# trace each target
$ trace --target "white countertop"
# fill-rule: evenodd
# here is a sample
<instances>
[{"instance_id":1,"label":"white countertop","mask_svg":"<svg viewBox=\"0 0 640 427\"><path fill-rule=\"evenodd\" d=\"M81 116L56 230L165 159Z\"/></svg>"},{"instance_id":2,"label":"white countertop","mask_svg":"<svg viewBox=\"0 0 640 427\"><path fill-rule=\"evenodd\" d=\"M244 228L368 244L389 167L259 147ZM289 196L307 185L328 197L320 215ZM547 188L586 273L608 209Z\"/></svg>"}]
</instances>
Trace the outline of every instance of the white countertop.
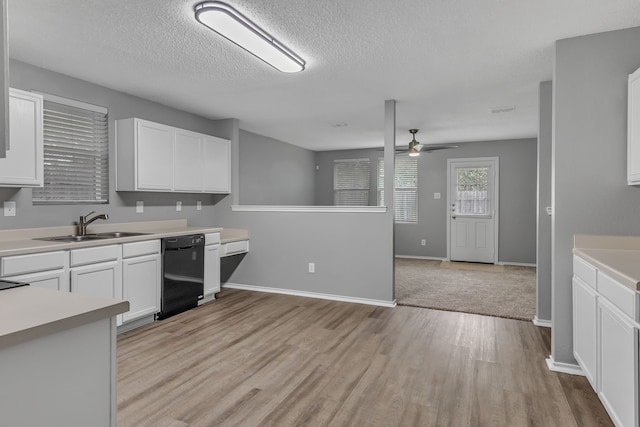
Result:
<instances>
[{"instance_id":1,"label":"white countertop","mask_svg":"<svg viewBox=\"0 0 640 427\"><path fill-rule=\"evenodd\" d=\"M118 231L148 233L143 235L107 239L91 240L80 242L70 242L34 240L36 238L76 234L76 226L50 227L10 230L0 230L0 257L80 248L100 246L119 243L125 243L170 237L188 234L201 234L221 232L221 243L250 239L246 229L231 229L216 227L187 226L186 220L171 220L169 221L157 221L118 223L109 223L91 224L88 228L87 234L105 232Z\"/></svg>"},{"instance_id":2,"label":"white countertop","mask_svg":"<svg viewBox=\"0 0 640 427\"><path fill-rule=\"evenodd\" d=\"M0 349L5 348L26 341L120 314L129 310L129 302L87 296L82 294L61 292L53 290L28 286L24 286L0 291Z\"/></svg>"},{"instance_id":3,"label":"white countertop","mask_svg":"<svg viewBox=\"0 0 640 427\"><path fill-rule=\"evenodd\" d=\"M576 235L575 237L573 253L581 257L620 283L635 291L640 290L640 237L632 236L602 236Z\"/></svg>"}]
</instances>

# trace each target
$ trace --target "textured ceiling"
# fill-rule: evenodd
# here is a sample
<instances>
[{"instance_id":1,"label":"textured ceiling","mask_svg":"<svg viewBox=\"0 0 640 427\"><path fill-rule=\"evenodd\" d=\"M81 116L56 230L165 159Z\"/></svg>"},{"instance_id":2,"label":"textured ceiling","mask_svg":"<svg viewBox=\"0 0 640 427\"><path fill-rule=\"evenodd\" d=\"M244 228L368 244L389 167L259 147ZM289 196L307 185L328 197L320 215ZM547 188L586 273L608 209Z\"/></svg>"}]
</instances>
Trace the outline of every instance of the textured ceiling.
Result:
<instances>
[{"instance_id":1,"label":"textured ceiling","mask_svg":"<svg viewBox=\"0 0 640 427\"><path fill-rule=\"evenodd\" d=\"M632 0L406 0L393 2L380 0L312 0L228 1L308 61L306 70L296 74L280 73L196 22L192 9L198 1L170 0L9 0L10 57L210 118L238 118L243 129L315 150L382 146L384 100L397 99L398 144L410 141L409 128L419 128L418 140L426 144L537 136L537 100L538 82L552 79L553 45L555 40L640 25L640 1ZM516 105L514 112L491 114L491 108Z\"/></svg>"}]
</instances>

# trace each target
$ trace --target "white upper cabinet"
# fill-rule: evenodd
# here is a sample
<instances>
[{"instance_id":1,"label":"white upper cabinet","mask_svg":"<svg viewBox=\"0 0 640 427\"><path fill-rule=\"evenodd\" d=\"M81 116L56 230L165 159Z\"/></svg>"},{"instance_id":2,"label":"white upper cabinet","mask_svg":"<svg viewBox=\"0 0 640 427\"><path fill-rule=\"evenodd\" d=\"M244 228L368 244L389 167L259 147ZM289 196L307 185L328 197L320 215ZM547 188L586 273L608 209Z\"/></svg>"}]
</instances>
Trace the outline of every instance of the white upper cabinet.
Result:
<instances>
[{"instance_id":1,"label":"white upper cabinet","mask_svg":"<svg viewBox=\"0 0 640 427\"><path fill-rule=\"evenodd\" d=\"M173 181L171 173L167 173L173 169L173 136L171 127L144 121L139 121L136 123L135 136L136 141L134 155L137 168L136 180L137 189L142 190L165 190L170 191L173 186Z\"/></svg>"},{"instance_id":2,"label":"white upper cabinet","mask_svg":"<svg viewBox=\"0 0 640 427\"><path fill-rule=\"evenodd\" d=\"M628 129L627 138L627 177L629 185L636 185L640 184L640 69L639 69L629 76L628 87L628 118L627 125Z\"/></svg>"},{"instance_id":3,"label":"white upper cabinet","mask_svg":"<svg viewBox=\"0 0 640 427\"><path fill-rule=\"evenodd\" d=\"M151 122L135 118L116 121L117 154L116 159L116 190L121 191L140 191L228 193L230 189L230 141L190 131Z\"/></svg>"},{"instance_id":4,"label":"white upper cabinet","mask_svg":"<svg viewBox=\"0 0 640 427\"><path fill-rule=\"evenodd\" d=\"M204 191L215 193L230 193L230 142L224 139L208 136L203 140L203 152L202 157L204 161Z\"/></svg>"},{"instance_id":5,"label":"white upper cabinet","mask_svg":"<svg viewBox=\"0 0 640 427\"><path fill-rule=\"evenodd\" d=\"M174 191L198 192L202 191L204 184L203 175L202 146L204 135L179 129L175 129L175 134L174 159L175 157L174 174Z\"/></svg>"},{"instance_id":6,"label":"white upper cabinet","mask_svg":"<svg viewBox=\"0 0 640 427\"><path fill-rule=\"evenodd\" d=\"M10 88L9 106L10 126L10 137L8 149L5 158L0 158L0 186L11 187L41 187L43 183L43 99L41 95Z\"/></svg>"}]
</instances>

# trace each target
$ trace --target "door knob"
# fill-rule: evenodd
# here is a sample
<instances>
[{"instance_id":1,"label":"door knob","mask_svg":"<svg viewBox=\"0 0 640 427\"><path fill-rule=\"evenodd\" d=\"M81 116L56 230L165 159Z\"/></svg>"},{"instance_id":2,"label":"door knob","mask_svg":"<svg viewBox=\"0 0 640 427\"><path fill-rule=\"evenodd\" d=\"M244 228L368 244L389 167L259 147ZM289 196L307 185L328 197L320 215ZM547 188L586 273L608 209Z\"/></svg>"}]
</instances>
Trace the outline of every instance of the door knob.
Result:
<instances>
[{"instance_id":1,"label":"door knob","mask_svg":"<svg viewBox=\"0 0 640 427\"><path fill-rule=\"evenodd\" d=\"M454 219L455 221L456 217L455 215L451 217L453 218L451 219Z\"/></svg>"}]
</instances>

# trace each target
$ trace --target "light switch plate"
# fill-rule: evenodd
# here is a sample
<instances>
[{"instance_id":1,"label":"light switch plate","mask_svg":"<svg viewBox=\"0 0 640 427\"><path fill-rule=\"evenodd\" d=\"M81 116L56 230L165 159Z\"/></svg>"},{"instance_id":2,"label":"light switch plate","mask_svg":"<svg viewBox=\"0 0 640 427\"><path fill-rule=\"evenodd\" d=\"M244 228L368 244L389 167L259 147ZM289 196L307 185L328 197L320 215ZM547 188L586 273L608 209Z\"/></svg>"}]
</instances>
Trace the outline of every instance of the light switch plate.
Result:
<instances>
[{"instance_id":1,"label":"light switch plate","mask_svg":"<svg viewBox=\"0 0 640 427\"><path fill-rule=\"evenodd\" d=\"M197 201L196 204L196 208L198 211L202 210L202 203L201 201Z\"/></svg>"},{"instance_id":2,"label":"light switch plate","mask_svg":"<svg viewBox=\"0 0 640 427\"><path fill-rule=\"evenodd\" d=\"M438 193L434 193L434 199L441 199L441 193L437 192Z\"/></svg>"},{"instance_id":3,"label":"light switch plate","mask_svg":"<svg viewBox=\"0 0 640 427\"><path fill-rule=\"evenodd\" d=\"M182 211L182 203L181 201L177 201L176 204L176 211Z\"/></svg>"},{"instance_id":4,"label":"light switch plate","mask_svg":"<svg viewBox=\"0 0 640 427\"><path fill-rule=\"evenodd\" d=\"M137 201L136 204L136 213L143 213L144 211L144 202L142 201Z\"/></svg>"},{"instance_id":5,"label":"light switch plate","mask_svg":"<svg viewBox=\"0 0 640 427\"><path fill-rule=\"evenodd\" d=\"M5 201L4 204L4 216L16 216L16 201Z\"/></svg>"}]
</instances>

